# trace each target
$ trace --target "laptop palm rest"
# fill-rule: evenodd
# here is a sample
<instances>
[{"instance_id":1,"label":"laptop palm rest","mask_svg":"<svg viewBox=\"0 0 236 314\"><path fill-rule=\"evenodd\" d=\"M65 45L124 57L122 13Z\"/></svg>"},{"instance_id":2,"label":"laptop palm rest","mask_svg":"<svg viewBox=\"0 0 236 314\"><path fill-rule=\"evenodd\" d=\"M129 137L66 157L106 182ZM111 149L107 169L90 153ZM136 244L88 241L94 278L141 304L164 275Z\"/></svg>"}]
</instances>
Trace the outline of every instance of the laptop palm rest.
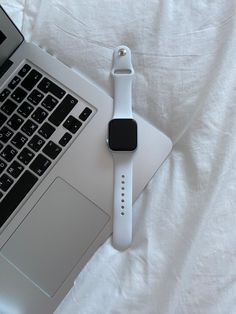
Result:
<instances>
[{"instance_id":1,"label":"laptop palm rest","mask_svg":"<svg viewBox=\"0 0 236 314\"><path fill-rule=\"evenodd\" d=\"M109 219L109 216L67 183L62 178L56 178L23 222L2 249L1 254L6 259L37 286L46 294L51 297L55 294L79 260L93 241L94 241Z\"/></svg>"}]
</instances>

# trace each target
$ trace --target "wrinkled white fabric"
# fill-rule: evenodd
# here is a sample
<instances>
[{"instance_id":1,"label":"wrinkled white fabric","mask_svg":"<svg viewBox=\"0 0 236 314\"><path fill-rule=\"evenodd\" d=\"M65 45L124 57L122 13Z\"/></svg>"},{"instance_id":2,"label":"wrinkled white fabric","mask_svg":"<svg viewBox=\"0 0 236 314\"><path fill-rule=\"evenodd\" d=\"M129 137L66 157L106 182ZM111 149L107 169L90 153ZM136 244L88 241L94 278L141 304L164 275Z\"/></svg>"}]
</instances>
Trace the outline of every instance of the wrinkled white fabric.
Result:
<instances>
[{"instance_id":1,"label":"wrinkled white fabric","mask_svg":"<svg viewBox=\"0 0 236 314\"><path fill-rule=\"evenodd\" d=\"M131 47L136 75L133 92L134 109L172 139L174 143L173 151L134 205L134 239L131 248L121 253L113 249L109 240L98 250L77 278L73 289L58 309L55 314L190 314L236 314L236 180L236 15L236 2L230 0L200 1L178 0L147 1L119 0L66 0L8 1L0 0L22 29L26 38L35 42L57 56L62 61L95 82L111 95L112 87L110 75L113 48L121 44Z\"/></svg>"}]
</instances>

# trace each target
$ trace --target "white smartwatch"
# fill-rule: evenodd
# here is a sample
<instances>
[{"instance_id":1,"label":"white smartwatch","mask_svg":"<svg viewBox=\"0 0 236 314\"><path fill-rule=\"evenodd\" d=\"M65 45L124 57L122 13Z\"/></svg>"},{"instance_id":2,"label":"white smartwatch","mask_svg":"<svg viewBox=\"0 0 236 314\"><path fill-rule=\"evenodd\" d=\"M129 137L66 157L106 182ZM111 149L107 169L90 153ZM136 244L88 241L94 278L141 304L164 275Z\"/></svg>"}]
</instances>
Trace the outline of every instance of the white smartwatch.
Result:
<instances>
[{"instance_id":1,"label":"white smartwatch","mask_svg":"<svg viewBox=\"0 0 236 314\"><path fill-rule=\"evenodd\" d=\"M114 106L113 117L108 126L108 145L112 153L114 164L114 193L113 216L113 246L120 250L124 250L129 247L132 241L132 194L133 186L132 182L133 178L132 172L133 168L133 156L137 146L137 124L132 115L132 83L134 72L131 61L131 53L129 48L125 46L119 46L114 50L112 75L114 80Z\"/></svg>"}]
</instances>

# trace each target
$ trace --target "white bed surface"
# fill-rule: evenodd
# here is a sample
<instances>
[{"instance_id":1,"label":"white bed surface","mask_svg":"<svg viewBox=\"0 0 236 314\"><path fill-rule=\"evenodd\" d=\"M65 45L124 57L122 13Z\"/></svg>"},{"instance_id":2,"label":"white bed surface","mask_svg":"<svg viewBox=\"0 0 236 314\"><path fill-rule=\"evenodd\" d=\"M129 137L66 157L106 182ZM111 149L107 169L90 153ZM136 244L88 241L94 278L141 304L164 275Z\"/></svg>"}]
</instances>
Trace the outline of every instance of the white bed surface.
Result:
<instances>
[{"instance_id":1,"label":"white bed surface","mask_svg":"<svg viewBox=\"0 0 236 314\"><path fill-rule=\"evenodd\" d=\"M113 249L110 239L99 249L78 277L70 293L55 313L60 314L189 314L236 314L236 227L236 41L236 2L215 0L183 1L164 0L160 1L106 0L51 0L0 0L2 4L24 34L27 40L33 41L56 55L62 61L95 82L111 95L112 83L110 76L113 48L124 43L132 50L134 68L136 72L133 101L135 110L170 137L175 144L170 156L151 181L134 206L134 240L130 249L121 253Z\"/></svg>"}]
</instances>

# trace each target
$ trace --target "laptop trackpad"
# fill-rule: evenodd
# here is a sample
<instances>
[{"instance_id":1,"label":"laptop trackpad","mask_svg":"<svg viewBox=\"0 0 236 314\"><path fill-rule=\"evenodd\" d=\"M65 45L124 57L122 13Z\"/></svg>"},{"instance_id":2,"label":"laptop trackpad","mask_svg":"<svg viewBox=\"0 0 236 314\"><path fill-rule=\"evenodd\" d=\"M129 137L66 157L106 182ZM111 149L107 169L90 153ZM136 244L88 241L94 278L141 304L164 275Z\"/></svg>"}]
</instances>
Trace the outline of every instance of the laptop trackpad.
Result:
<instances>
[{"instance_id":1,"label":"laptop trackpad","mask_svg":"<svg viewBox=\"0 0 236 314\"><path fill-rule=\"evenodd\" d=\"M1 253L10 263L14 265L29 278L47 294L53 296L82 256L103 228L109 219L109 216L62 179L57 178L40 199L33 209L2 249Z\"/></svg>"}]
</instances>

